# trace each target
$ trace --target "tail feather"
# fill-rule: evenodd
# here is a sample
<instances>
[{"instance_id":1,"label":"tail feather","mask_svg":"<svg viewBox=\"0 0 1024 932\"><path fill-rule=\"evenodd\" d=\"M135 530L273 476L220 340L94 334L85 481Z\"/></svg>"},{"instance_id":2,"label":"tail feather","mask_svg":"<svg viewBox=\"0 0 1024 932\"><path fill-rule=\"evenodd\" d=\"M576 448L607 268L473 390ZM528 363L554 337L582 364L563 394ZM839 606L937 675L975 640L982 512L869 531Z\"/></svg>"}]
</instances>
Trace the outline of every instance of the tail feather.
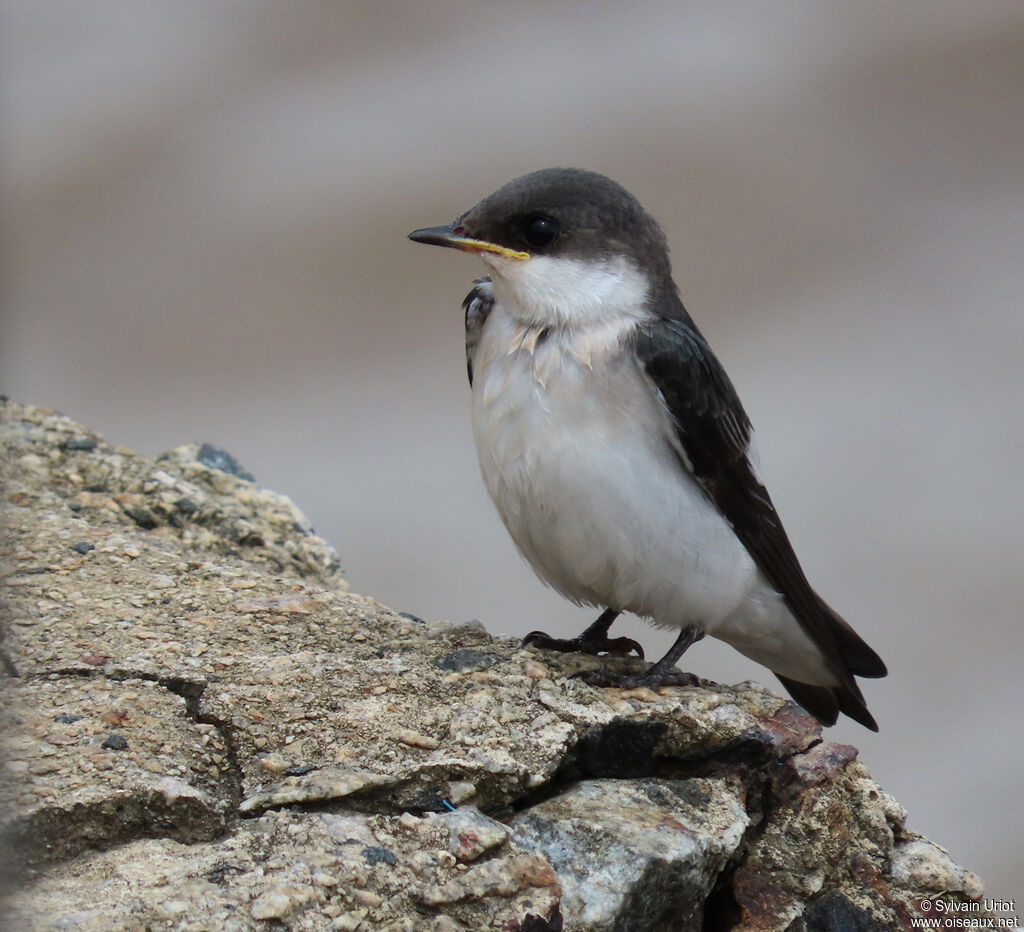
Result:
<instances>
[{"instance_id":1,"label":"tail feather","mask_svg":"<svg viewBox=\"0 0 1024 932\"><path fill-rule=\"evenodd\" d=\"M814 597L826 630L833 640L832 667L840 682L835 686L812 685L775 674L794 699L824 725L833 726L841 712L873 731L878 731L878 725L867 708L863 695L854 677L879 678L887 675L886 665L875 651L815 592Z\"/></svg>"},{"instance_id":2,"label":"tail feather","mask_svg":"<svg viewBox=\"0 0 1024 932\"><path fill-rule=\"evenodd\" d=\"M776 673L779 680L796 702L817 719L822 725L830 726L835 724L840 712L875 732L879 731L876 721L868 710L861 692L852 678L850 684L833 687L814 686L789 679Z\"/></svg>"},{"instance_id":3,"label":"tail feather","mask_svg":"<svg viewBox=\"0 0 1024 932\"><path fill-rule=\"evenodd\" d=\"M880 678L888 675L885 663L873 649L857 634L855 630L822 599L815 592L815 597L823 617L827 619L838 646L851 674L867 678Z\"/></svg>"}]
</instances>

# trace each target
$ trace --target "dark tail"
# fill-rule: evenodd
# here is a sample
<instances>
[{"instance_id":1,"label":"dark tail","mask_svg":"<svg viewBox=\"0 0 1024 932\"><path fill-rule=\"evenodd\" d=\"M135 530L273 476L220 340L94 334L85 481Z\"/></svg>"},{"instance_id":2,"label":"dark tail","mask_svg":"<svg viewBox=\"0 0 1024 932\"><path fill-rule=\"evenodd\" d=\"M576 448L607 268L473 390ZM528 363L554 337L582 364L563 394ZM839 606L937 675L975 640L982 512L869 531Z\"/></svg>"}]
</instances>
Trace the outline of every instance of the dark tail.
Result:
<instances>
[{"instance_id":1,"label":"dark tail","mask_svg":"<svg viewBox=\"0 0 1024 932\"><path fill-rule=\"evenodd\" d=\"M828 606L818 595L815 596L823 614L828 620L840 651L852 675L868 678L878 678L885 677L888 671L884 662L874 650L861 638L851 626Z\"/></svg>"},{"instance_id":2,"label":"dark tail","mask_svg":"<svg viewBox=\"0 0 1024 932\"><path fill-rule=\"evenodd\" d=\"M868 710L860 690L853 680L850 685L834 687L815 686L791 680L776 673L777 677L795 701L811 714L823 725L830 726L835 724L841 712L873 731L879 731L876 721Z\"/></svg>"},{"instance_id":3,"label":"dark tail","mask_svg":"<svg viewBox=\"0 0 1024 932\"><path fill-rule=\"evenodd\" d=\"M851 626L828 606L819 596L814 595L846 667L845 683L835 687L814 686L789 679L777 674L779 680L794 699L824 725L833 726L841 712L873 731L878 731L878 725L866 706L864 698L854 677L879 678L887 675L886 665L878 655L854 630Z\"/></svg>"}]
</instances>

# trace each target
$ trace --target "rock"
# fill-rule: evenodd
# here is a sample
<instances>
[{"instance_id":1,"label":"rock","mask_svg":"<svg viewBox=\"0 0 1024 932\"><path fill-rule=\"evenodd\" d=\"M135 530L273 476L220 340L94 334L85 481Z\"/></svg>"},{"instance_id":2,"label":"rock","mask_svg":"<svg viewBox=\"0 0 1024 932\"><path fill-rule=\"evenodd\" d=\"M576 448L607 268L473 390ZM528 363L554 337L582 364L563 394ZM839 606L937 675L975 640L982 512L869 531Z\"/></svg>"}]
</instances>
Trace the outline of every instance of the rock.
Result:
<instances>
[{"instance_id":1,"label":"rock","mask_svg":"<svg viewBox=\"0 0 1024 932\"><path fill-rule=\"evenodd\" d=\"M924 838L908 835L895 850L892 866L892 874L894 878L905 884L934 893L952 892L961 893L968 899L977 900L983 895L983 887L979 878L971 872L953 862L948 853L944 849Z\"/></svg>"},{"instance_id":2,"label":"rock","mask_svg":"<svg viewBox=\"0 0 1024 932\"><path fill-rule=\"evenodd\" d=\"M253 903L250 911L253 918L259 920L277 919L282 921L317 899L317 893L313 887L303 884L286 884L277 886L271 890L259 896Z\"/></svg>"},{"instance_id":3,"label":"rock","mask_svg":"<svg viewBox=\"0 0 1024 932\"><path fill-rule=\"evenodd\" d=\"M597 932L627 931L662 932L701 928L704 903L723 868L735 854L751 821L744 807L742 786L735 780L698 778L686 780L586 780L515 818L513 840L524 849L542 853L563 883L561 909L583 928Z\"/></svg>"},{"instance_id":4,"label":"rock","mask_svg":"<svg viewBox=\"0 0 1024 932\"><path fill-rule=\"evenodd\" d=\"M0 852L17 850L0 875L18 876L4 915L17 928L224 930L263 927L399 932L711 929L791 930L908 928L926 899L981 916L981 883L936 846L905 829L906 813L874 783L850 746L822 744L819 727L799 708L754 684L707 683L656 690L593 689L572 674L605 663L630 671L644 668L637 658L602 659L542 652L487 634L480 624L429 623L346 591L336 556L288 499L255 486L240 467L193 444L150 461L106 442L55 412L4 402L0 408L5 610L0 616L0 707L4 779L0 781Z\"/></svg>"},{"instance_id":5,"label":"rock","mask_svg":"<svg viewBox=\"0 0 1024 932\"><path fill-rule=\"evenodd\" d=\"M207 466L235 476L246 481L254 481L253 475L244 469L232 455L220 448L208 443L203 443L196 455L197 461Z\"/></svg>"},{"instance_id":6,"label":"rock","mask_svg":"<svg viewBox=\"0 0 1024 932\"><path fill-rule=\"evenodd\" d=\"M188 715L185 700L159 684L135 679L117 680L104 677L57 676L4 682L2 749L9 770L11 762L23 760L31 779L0 781L0 810L8 814L4 834L32 861L39 864L66 859L83 851L105 848L136 837L161 836L187 841L207 840L221 834L230 804L230 782L214 769L213 755L226 750L221 741L206 741ZM111 734L104 716L114 707L131 708L131 715L119 726L120 733Z\"/></svg>"},{"instance_id":7,"label":"rock","mask_svg":"<svg viewBox=\"0 0 1024 932\"><path fill-rule=\"evenodd\" d=\"M361 771L330 767L310 769L294 767L295 775L278 784L273 784L243 799L237 808L240 813L260 811L276 806L336 800L351 796L367 788L391 785L394 781L387 776Z\"/></svg>"},{"instance_id":8,"label":"rock","mask_svg":"<svg viewBox=\"0 0 1024 932\"><path fill-rule=\"evenodd\" d=\"M434 907L452 904L464 900L481 900L494 895L507 898L530 888L557 888L558 878L550 864L542 857L535 854L519 853L508 857L492 859L478 867L474 867L443 882L427 886L420 894L421 901L428 906Z\"/></svg>"},{"instance_id":9,"label":"rock","mask_svg":"<svg viewBox=\"0 0 1024 932\"><path fill-rule=\"evenodd\" d=\"M511 833L512 828L486 816L474 806L464 806L454 811L436 816L436 820L445 824L448 829L448 849L460 862L469 862L475 860L485 853L503 844Z\"/></svg>"}]
</instances>

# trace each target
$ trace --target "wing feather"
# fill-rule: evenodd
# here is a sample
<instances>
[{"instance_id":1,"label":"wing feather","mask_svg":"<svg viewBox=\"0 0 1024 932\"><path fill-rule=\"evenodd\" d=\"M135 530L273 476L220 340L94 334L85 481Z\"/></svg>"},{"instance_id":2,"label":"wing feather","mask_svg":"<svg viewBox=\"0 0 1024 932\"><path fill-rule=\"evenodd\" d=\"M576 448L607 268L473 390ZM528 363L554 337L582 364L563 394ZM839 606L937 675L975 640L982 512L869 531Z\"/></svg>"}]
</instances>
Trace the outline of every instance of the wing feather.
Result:
<instances>
[{"instance_id":1,"label":"wing feather","mask_svg":"<svg viewBox=\"0 0 1024 932\"><path fill-rule=\"evenodd\" d=\"M873 723L853 676L885 676L886 668L879 656L811 589L768 492L755 473L750 457L751 425L735 389L720 363L684 310L679 317L659 318L639 325L635 334L635 348L645 370L661 395L673 419L679 444L684 452L683 467L689 469L730 524L763 573L787 601L796 619L822 652L841 685L834 696L823 698L818 704L827 708L832 704L872 727ZM800 689L806 699L815 686Z\"/></svg>"},{"instance_id":2,"label":"wing feather","mask_svg":"<svg viewBox=\"0 0 1024 932\"><path fill-rule=\"evenodd\" d=\"M473 287L463 302L462 306L465 312L466 354L468 378L471 386L473 382L473 362L484 324L494 305L494 297L493 286L489 277L474 280Z\"/></svg>"}]
</instances>

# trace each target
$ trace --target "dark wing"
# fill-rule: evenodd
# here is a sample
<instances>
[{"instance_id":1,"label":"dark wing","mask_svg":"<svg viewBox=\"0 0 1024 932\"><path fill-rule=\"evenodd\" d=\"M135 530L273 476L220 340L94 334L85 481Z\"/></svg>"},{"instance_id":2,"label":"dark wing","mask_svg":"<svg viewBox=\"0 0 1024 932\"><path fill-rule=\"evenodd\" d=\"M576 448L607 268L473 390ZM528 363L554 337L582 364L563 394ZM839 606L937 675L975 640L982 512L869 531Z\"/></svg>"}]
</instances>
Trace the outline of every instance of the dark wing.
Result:
<instances>
[{"instance_id":1,"label":"dark wing","mask_svg":"<svg viewBox=\"0 0 1024 932\"><path fill-rule=\"evenodd\" d=\"M831 689L782 681L794 698L826 724L833 724L840 710L875 731L876 727L853 676L883 677L887 670L879 657L810 587L768 493L757 476L748 457L752 428L733 385L698 329L687 319L661 319L638 326L635 338L636 351L645 370L661 394L671 414L685 458L684 463L728 521L765 576L786 599L795 617L823 654L842 685Z\"/></svg>"},{"instance_id":2,"label":"dark wing","mask_svg":"<svg viewBox=\"0 0 1024 932\"><path fill-rule=\"evenodd\" d=\"M466 349L467 371L471 387L473 380L473 362L484 324L494 305L494 296L492 283L488 276L474 281L474 286L463 302L462 306L465 311Z\"/></svg>"}]
</instances>

